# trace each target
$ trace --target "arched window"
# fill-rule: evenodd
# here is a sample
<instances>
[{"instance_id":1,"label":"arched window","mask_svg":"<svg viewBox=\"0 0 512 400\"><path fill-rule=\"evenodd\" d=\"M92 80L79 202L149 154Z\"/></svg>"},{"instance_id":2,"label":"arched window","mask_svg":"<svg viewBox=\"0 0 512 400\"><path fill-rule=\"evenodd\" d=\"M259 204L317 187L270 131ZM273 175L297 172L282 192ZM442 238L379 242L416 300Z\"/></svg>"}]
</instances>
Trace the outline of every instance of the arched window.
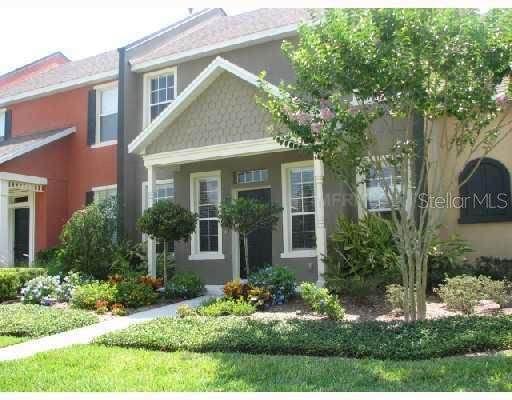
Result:
<instances>
[{"instance_id":1,"label":"arched window","mask_svg":"<svg viewBox=\"0 0 512 400\"><path fill-rule=\"evenodd\" d=\"M459 182L467 181L460 187L461 205L461 212L459 222L463 224L490 222L512 221L512 210L510 186L510 176L506 167L499 161L489 158L471 160L466 166L460 175ZM478 165L477 171L473 170ZM466 181L468 175L470 178ZM477 163L481 160L480 165Z\"/></svg>"}]
</instances>

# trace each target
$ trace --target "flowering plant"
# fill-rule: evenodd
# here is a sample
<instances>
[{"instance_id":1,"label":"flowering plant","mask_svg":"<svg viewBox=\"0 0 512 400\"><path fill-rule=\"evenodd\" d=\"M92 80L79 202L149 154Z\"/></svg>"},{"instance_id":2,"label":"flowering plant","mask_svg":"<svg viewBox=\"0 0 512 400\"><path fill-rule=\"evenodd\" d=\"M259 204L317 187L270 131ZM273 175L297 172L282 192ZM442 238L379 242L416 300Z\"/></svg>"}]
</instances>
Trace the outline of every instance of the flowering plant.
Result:
<instances>
[{"instance_id":1,"label":"flowering plant","mask_svg":"<svg viewBox=\"0 0 512 400\"><path fill-rule=\"evenodd\" d=\"M67 302L71 297L75 288L80 285L82 279L78 273L71 272L62 278L60 275L52 276L39 276L27 282L21 290L21 302L26 303L47 305L51 305L57 302Z\"/></svg>"}]
</instances>

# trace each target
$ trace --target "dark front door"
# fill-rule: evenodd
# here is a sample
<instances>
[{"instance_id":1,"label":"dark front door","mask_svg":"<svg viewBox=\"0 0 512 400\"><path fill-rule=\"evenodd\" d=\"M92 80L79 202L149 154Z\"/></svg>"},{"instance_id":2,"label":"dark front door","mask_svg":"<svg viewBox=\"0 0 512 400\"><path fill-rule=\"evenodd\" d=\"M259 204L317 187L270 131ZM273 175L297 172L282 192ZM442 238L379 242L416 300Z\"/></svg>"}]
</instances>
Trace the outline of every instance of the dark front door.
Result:
<instances>
[{"instance_id":1,"label":"dark front door","mask_svg":"<svg viewBox=\"0 0 512 400\"><path fill-rule=\"evenodd\" d=\"M28 264L29 260L29 208L19 208L14 210L14 261L16 265L24 264Z\"/></svg>"},{"instance_id":2,"label":"dark front door","mask_svg":"<svg viewBox=\"0 0 512 400\"><path fill-rule=\"evenodd\" d=\"M256 271L259 269L272 263L272 227L268 225L257 230L251 233L248 238L249 257L249 266L250 272ZM245 190L238 193L238 198L250 198L267 204L271 204L271 191L269 187L264 189ZM240 278L247 278L247 273L244 268L245 264L243 241L240 239Z\"/></svg>"}]
</instances>

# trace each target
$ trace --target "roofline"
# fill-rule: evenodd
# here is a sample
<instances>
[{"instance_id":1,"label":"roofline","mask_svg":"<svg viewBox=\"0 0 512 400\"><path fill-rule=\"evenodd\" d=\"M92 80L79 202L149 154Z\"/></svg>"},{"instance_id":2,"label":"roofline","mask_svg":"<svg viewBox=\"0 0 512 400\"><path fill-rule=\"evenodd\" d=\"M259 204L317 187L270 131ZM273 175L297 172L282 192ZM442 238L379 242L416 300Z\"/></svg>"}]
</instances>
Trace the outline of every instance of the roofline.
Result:
<instances>
[{"instance_id":1,"label":"roofline","mask_svg":"<svg viewBox=\"0 0 512 400\"><path fill-rule=\"evenodd\" d=\"M206 8L187 16L166 27L159 30L143 37L128 44L123 47L128 51L138 47L148 42L181 26L188 23L201 16L216 9L214 8ZM226 14L222 8L218 8L225 14Z\"/></svg>"},{"instance_id":2,"label":"roofline","mask_svg":"<svg viewBox=\"0 0 512 400\"><path fill-rule=\"evenodd\" d=\"M175 64L217 53L223 51L246 47L257 44L292 36L298 31L299 24L292 24L283 27L266 30L243 36L216 44L197 48L139 63L137 63L131 60L130 63L132 71L137 72L146 72L156 68L162 67L171 64Z\"/></svg>"},{"instance_id":3,"label":"roofline","mask_svg":"<svg viewBox=\"0 0 512 400\"><path fill-rule=\"evenodd\" d=\"M14 173L4 172L0 172L0 179L3 180L14 181L31 184L38 185L47 185L48 181L48 179L44 177L25 175Z\"/></svg>"},{"instance_id":4,"label":"roofline","mask_svg":"<svg viewBox=\"0 0 512 400\"><path fill-rule=\"evenodd\" d=\"M254 86L259 87L259 77L244 69L220 57L218 57L213 61L193 80L173 103L168 107L138 135L128 146L128 152L141 154L152 141L152 136L159 132L163 123L171 117L174 117L168 122L171 122L181 114L191 103L195 99L190 97L199 89L204 86L204 90L224 71L229 72ZM279 89L275 86L269 83L269 89L277 95L279 94ZM223 70L218 73L219 70Z\"/></svg>"},{"instance_id":5,"label":"roofline","mask_svg":"<svg viewBox=\"0 0 512 400\"><path fill-rule=\"evenodd\" d=\"M2 164L13 159L21 156L38 149L51 143L61 139L75 132L76 132L76 127L69 127L71 128L66 128L59 132L49 136L41 140L40 142L28 144L19 149L0 157L0 164Z\"/></svg>"},{"instance_id":6,"label":"roofline","mask_svg":"<svg viewBox=\"0 0 512 400\"><path fill-rule=\"evenodd\" d=\"M18 73L23 71L23 70L36 65L45 61L52 58L53 57L60 56L64 58L69 61L70 61L68 57L65 56L62 52L58 51L52 53L40 58L28 63L14 69L1 75L0 76L0 81L4 80Z\"/></svg>"},{"instance_id":7,"label":"roofline","mask_svg":"<svg viewBox=\"0 0 512 400\"><path fill-rule=\"evenodd\" d=\"M4 106L14 102L23 101L32 99L72 89L89 84L94 84L103 81L116 79L118 74L118 69L108 71L75 79L44 87L2 98L0 98L0 106Z\"/></svg>"}]
</instances>

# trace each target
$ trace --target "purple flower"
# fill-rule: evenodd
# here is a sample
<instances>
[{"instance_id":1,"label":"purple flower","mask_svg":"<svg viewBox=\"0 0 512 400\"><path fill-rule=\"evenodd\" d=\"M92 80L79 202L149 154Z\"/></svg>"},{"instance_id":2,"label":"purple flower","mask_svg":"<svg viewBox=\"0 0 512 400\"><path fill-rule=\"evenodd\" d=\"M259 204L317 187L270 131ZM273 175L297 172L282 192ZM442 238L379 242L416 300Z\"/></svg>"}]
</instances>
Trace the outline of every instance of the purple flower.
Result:
<instances>
[{"instance_id":1,"label":"purple flower","mask_svg":"<svg viewBox=\"0 0 512 400\"><path fill-rule=\"evenodd\" d=\"M501 106L502 106L506 105L509 99L506 93L501 93L496 96L496 103Z\"/></svg>"},{"instance_id":2,"label":"purple flower","mask_svg":"<svg viewBox=\"0 0 512 400\"><path fill-rule=\"evenodd\" d=\"M319 133L321 131L322 127L322 123L318 122L315 122L311 124L311 131L314 133Z\"/></svg>"},{"instance_id":3,"label":"purple flower","mask_svg":"<svg viewBox=\"0 0 512 400\"><path fill-rule=\"evenodd\" d=\"M334 112L329 108L328 107L324 107L320 112L320 116L323 120L328 121L334 118L335 116Z\"/></svg>"}]
</instances>

